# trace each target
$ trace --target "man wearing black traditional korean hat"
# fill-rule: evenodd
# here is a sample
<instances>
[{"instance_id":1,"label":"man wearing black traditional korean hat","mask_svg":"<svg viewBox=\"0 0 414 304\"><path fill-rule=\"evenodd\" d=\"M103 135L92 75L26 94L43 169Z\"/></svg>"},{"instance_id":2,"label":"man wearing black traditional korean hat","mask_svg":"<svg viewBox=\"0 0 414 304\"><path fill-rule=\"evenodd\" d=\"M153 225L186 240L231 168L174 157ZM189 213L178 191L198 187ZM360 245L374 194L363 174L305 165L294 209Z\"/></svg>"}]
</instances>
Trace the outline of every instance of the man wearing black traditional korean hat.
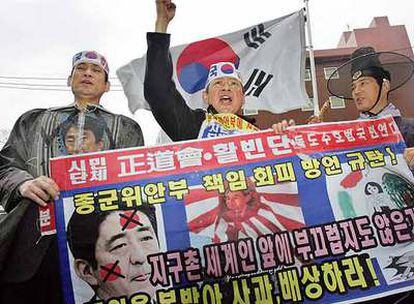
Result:
<instances>
[{"instance_id":1,"label":"man wearing black traditional korean hat","mask_svg":"<svg viewBox=\"0 0 414 304\"><path fill-rule=\"evenodd\" d=\"M389 115L393 116L400 130L408 148L404 151L404 157L412 170L414 167L414 119L408 118L403 118L400 111L394 104L390 102L388 96L390 92L395 90L402 86L410 79L414 72L414 62L409 58L401 54L390 52L377 52L371 47L362 47L355 50L351 55L351 59L338 68L334 74L339 74L339 78L334 79L333 76L329 78L327 86L330 93L341 98L348 99L353 99L358 110L360 119L380 118Z\"/></svg>"},{"instance_id":2,"label":"man wearing black traditional korean hat","mask_svg":"<svg viewBox=\"0 0 414 304\"><path fill-rule=\"evenodd\" d=\"M397 89L405 84L410 79L414 72L414 62L409 58L401 54L390 52L377 52L371 47L362 47L355 50L351 55L351 59L338 68L331 76L328 81L327 87L331 94L341 98L354 100L357 109L359 113L359 119L365 119L378 118L390 115L394 118L406 143L407 148L404 152L404 156L410 168L414 169L414 119L410 118L403 118L399 110L389 99L389 93ZM414 294L411 292L391 295L386 297L365 302L370 304L383 303L413 303ZM339 74L339 78L334 79L333 75Z\"/></svg>"}]
</instances>

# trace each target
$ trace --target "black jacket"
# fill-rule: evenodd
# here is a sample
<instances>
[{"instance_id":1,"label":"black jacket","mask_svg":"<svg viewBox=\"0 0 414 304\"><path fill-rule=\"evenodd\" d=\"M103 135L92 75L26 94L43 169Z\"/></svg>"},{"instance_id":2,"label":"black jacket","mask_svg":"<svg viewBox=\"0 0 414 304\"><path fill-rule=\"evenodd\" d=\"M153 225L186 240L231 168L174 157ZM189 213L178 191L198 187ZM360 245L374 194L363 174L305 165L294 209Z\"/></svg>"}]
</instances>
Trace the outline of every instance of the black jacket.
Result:
<instances>
[{"instance_id":1,"label":"black jacket","mask_svg":"<svg viewBox=\"0 0 414 304\"><path fill-rule=\"evenodd\" d=\"M172 80L173 72L173 67L169 52L170 38L170 34L156 33L147 33L147 41L148 45L147 56L147 60L144 85L144 95L150 106L153 114L155 118L162 128L173 141L196 139L198 136L200 128L206 116L205 111L201 109L194 110L189 107L181 95L177 90L174 81Z\"/></svg>"},{"instance_id":2,"label":"black jacket","mask_svg":"<svg viewBox=\"0 0 414 304\"><path fill-rule=\"evenodd\" d=\"M21 221L19 216L13 217L15 220L5 222L4 227L0 225L1 234L10 237L11 233L6 233L8 229L12 230L19 224L13 241L5 259L4 268L0 275L0 281L7 282L23 282L31 278L36 272L52 240L57 238L53 235L40 238L38 210L38 205L28 200L23 200L18 191L19 186L26 181L42 175L49 176L49 159L55 157L67 154L63 133L64 127L74 122L80 114L79 110L72 106L47 109L38 109L32 110L22 115L15 124L7 141L0 153L0 203L8 213L14 214L17 208L20 213L25 212ZM143 145L143 138L140 126L133 120L124 116L111 113L99 106L88 107L85 115L99 122L99 126L103 144L102 150L132 147ZM56 264L56 272L60 268Z\"/></svg>"},{"instance_id":3,"label":"black jacket","mask_svg":"<svg viewBox=\"0 0 414 304\"><path fill-rule=\"evenodd\" d=\"M405 141L407 148L414 147L414 119L412 118L403 118L399 116L398 117L394 117L394 119Z\"/></svg>"},{"instance_id":4,"label":"black jacket","mask_svg":"<svg viewBox=\"0 0 414 304\"><path fill-rule=\"evenodd\" d=\"M146 67L144 85L144 95L151 108L153 115L161 127L173 141L189 140L198 138L199 132L202 124L206 117L206 112L204 109L191 109L178 91L172 78L173 74L173 66L169 51L170 43L170 35L162 33L147 33L147 40L148 46ZM209 105L207 112L216 114L216 110ZM239 116L250 123L254 124L254 119Z\"/></svg>"}]
</instances>

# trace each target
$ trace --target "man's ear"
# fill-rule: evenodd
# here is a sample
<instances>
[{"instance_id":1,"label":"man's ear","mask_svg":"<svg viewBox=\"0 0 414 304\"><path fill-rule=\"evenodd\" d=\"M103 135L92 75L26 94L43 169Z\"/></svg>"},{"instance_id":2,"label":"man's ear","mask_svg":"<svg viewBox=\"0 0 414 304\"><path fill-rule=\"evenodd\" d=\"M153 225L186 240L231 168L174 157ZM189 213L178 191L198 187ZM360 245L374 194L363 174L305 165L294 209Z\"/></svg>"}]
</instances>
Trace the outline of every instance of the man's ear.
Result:
<instances>
[{"instance_id":1,"label":"man's ear","mask_svg":"<svg viewBox=\"0 0 414 304\"><path fill-rule=\"evenodd\" d=\"M104 144L102 140L100 140L97 145L98 147L98 151L102 151L104 146Z\"/></svg>"},{"instance_id":2,"label":"man's ear","mask_svg":"<svg viewBox=\"0 0 414 304\"><path fill-rule=\"evenodd\" d=\"M89 262L83 259L75 259L74 264L74 268L77 275L80 278L91 286L95 286L98 285L98 281L96 277L94 276L93 269Z\"/></svg>"},{"instance_id":3,"label":"man's ear","mask_svg":"<svg viewBox=\"0 0 414 304\"><path fill-rule=\"evenodd\" d=\"M68 75L67 82L67 86L70 87L71 87L72 83L72 79L73 81L72 76L71 74L69 77Z\"/></svg>"},{"instance_id":4,"label":"man's ear","mask_svg":"<svg viewBox=\"0 0 414 304\"><path fill-rule=\"evenodd\" d=\"M383 81L383 82L382 86L387 93L390 89L390 82L389 80L384 78Z\"/></svg>"},{"instance_id":5,"label":"man's ear","mask_svg":"<svg viewBox=\"0 0 414 304\"><path fill-rule=\"evenodd\" d=\"M204 102L208 105L209 105L208 96L208 94L207 90L204 90L202 93L202 98Z\"/></svg>"},{"instance_id":6,"label":"man's ear","mask_svg":"<svg viewBox=\"0 0 414 304\"><path fill-rule=\"evenodd\" d=\"M107 93L110 89L110 84L109 79L106 83L105 93L106 91Z\"/></svg>"}]
</instances>

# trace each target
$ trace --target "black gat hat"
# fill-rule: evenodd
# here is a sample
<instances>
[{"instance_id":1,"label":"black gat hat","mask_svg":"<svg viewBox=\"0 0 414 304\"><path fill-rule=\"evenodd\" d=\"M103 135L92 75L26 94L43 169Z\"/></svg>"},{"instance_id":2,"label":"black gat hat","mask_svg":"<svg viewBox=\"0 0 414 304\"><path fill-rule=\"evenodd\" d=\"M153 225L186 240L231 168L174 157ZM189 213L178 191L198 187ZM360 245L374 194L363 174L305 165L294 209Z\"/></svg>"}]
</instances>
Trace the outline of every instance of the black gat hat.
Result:
<instances>
[{"instance_id":1,"label":"black gat hat","mask_svg":"<svg viewBox=\"0 0 414 304\"><path fill-rule=\"evenodd\" d=\"M328 80L327 86L329 93L341 98L352 99L352 82L364 76L374 77L380 85L383 79L390 80L390 91L395 90L405 84L412 76L414 72L414 63L408 56L393 52L376 52L374 48L370 47L362 47L355 50L351 55L351 59L343 64L334 71Z\"/></svg>"}]
</instances>

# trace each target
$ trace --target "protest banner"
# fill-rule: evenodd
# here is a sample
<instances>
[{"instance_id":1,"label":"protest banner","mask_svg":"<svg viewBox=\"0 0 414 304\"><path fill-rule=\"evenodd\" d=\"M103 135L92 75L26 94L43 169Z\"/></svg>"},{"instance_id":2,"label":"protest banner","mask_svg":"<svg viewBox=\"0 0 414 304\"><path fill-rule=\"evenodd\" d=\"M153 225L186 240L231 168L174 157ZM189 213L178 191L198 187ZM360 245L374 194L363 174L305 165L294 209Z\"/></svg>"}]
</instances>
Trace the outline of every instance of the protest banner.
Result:
<instances>
[{"instance_id":1,"label":"protest banner","mask_svg":"<svg viewBox=\"0 0 414 304\"><path fill-rule=\"evenodd\" d=\"M414 179L402 156L405 145L393 118L388 118L292 127L284 135L275 135L271 130L239 135L183 142L155 147L119 150L52 159L51 174L61 188L61 197L55 203L62 278L66 303L224 303L287 303L300 301L324 303L355 302L414 289L414 252L413 237L414 215Z\"/></svg>"}]
</instances>

